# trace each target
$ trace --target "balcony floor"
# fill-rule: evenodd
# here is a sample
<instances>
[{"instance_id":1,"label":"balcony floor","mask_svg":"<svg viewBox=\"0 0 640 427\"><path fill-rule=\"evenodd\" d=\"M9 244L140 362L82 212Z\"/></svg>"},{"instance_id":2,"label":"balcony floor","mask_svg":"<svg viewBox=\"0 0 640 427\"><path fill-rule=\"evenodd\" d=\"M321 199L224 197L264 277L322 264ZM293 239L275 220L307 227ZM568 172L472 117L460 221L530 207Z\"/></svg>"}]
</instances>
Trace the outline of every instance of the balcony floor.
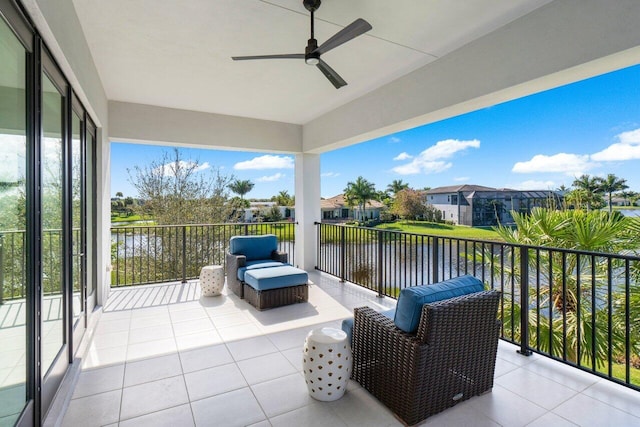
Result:
<instances>
[{"instance_id":1,"label":"balcony floor","mask_svg":"<svg viewBox=\"0 0 640 427\"><path fill-rule=\"evenodd\" d=\"M115 425L226 426L391 426L402 425L394 415L352 380L344 397L337 401L328 403L316 401L308 395L301 370L301 347L307 332L313 328L326 325L335 327L358 306L391 307L396 303L390 298L378 299L372 292L314 271L310 276L311 281L309 303L292 305L260 312L227 291L220 297L200 298L198 282L141 286L113 290L82 363L82 369L62 422L63 426ZM520 426L565 426L640 425L640 394L540 356L522 357L509 343L500 342L493 392L469 400L426 420L422 425L437 426Z\"/></svg>"}]
</instances>

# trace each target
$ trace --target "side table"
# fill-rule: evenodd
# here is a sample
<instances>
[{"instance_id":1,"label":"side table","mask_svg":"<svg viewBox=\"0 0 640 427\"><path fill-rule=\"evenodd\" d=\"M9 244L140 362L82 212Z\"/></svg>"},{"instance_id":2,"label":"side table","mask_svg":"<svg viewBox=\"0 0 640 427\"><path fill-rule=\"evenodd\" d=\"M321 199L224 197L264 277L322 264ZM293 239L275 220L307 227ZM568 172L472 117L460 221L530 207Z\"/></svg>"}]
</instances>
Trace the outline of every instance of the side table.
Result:
<instances>
[{"instance_id":1,"label":"side table","mask_svg":"<svg viewBox=\"0 0 640 427\"><path fill-rule=\"evenodd\" d=\"M333 401L343 397L352 369L352 353L346 333L338 329L326 327L310 331L305 340L303 351L303 370L309 394L314 398L321 401Z\"/></svg>"},{"instance_id":2,"label":"side table","mask_svg":"<svg viewBox=\"0 0 640 427\"><path fill-rule=\"evenodd\" d=\"M202 296L215 296L220 295L223 288L225 279L223 266L219 265L211 265L202 267L199 278L200 282Z\"/></svg>"}]
</instances>

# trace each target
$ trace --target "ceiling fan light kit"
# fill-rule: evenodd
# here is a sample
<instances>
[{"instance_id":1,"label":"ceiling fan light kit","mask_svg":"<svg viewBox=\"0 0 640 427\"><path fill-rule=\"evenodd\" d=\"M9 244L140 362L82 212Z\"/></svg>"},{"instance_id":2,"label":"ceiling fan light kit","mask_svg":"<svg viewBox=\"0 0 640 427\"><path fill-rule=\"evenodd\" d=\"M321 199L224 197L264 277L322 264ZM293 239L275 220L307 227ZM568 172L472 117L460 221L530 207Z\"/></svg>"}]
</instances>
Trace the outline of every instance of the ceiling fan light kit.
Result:
<instances>
[{"instance_id":1,"label":"ceiling fan light kit","mask_svg":"<svg viewBox=\"0 0 640 427\"><path fill-rule=\"evenodd\" d=\"M371 30L372 26L366 21L360 18L345 27L319 46L314 36L314 13L320 6L322 0L303 0L303 4L306 9L310 11L311 32L311 36L307 43L304 54L285 54L231 57L235 60L278 59L304 59L306 64L316 66L334 86L337 89L348 84L343 78L325 62L321 59L321 55Z\"/></svg>"}]
</instances>

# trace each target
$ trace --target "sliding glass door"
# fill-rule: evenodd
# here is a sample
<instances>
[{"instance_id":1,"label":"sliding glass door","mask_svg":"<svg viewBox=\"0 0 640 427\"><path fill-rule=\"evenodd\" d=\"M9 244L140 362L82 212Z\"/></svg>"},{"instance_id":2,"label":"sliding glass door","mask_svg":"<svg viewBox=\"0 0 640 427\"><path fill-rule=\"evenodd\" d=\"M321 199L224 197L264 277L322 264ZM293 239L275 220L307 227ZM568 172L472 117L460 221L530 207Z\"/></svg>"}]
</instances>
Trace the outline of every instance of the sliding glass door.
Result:
<instances>
[{"instance_id":1,"label":"sliding glass door","mask_svg":"<svg viewBox=\"0 0 640 427\"><path fill-rule=\"evenodd\" d=\"M12 0L0 0L0 427L18 425L41 425L79 347L87 324L87 314L96 304L95 235L95 147L97 130L44 44L25 16Z\"/></svg>"},{"instance_id":2,"label":"sliding glass door","mask_svg":"<svg viewBox=\"0 0 640 427\"><path fill-rule=\"evenodd\" d=\"M31 301L27 300L27 261L25 232L26 228L27 96L27 50L4 20L0 17L0 91L0 426L13 425L20 415L27 402L27 345L28 341L27 308Z\"/></svg>"}]
</instances>

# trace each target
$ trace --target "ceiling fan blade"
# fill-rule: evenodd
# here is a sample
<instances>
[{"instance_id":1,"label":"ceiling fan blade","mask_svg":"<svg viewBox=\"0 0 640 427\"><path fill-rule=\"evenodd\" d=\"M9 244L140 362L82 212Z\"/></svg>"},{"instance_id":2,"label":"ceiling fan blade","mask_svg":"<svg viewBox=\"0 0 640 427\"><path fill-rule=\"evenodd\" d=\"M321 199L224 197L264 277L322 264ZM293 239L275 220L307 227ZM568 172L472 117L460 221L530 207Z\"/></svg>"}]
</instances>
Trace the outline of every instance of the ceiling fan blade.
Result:
<instances>
[{"instance_id":1,"label":"ceiling fan blade","mask_svg":"<svg viewBox=\"0 0 640 427\"><path fill-rule=\"evenodd\" d=\"M337 90L343 86L347 85L347 82L334 70L325 62L321 58L318 64L316 65L325 76L334 86Z\"/></svg>"},{"instance_id":2,"label":"ceiling fan blade","mask_svg":"<svg viewBox=\"0 0 640 427\"><path fill-rule=\"evenodd\" d=\"M232 57L233 60L248 60L271 59L304 59L306 55L302 54L277 54L275 55L270 55L248 56L240 56Z\"/></svg>"},{"instance_id":3,"label":"ceiling fan blade","mask_svg":"<svg viewBox=\"0 0 640 427\"><path fill-rule=\"evenodd\" d=\"M363 34L372 29L372 27L366 20L359 18L338 32L326 41L315 50L318 54L323 54Z\"/></svg>"}]
</instances>

